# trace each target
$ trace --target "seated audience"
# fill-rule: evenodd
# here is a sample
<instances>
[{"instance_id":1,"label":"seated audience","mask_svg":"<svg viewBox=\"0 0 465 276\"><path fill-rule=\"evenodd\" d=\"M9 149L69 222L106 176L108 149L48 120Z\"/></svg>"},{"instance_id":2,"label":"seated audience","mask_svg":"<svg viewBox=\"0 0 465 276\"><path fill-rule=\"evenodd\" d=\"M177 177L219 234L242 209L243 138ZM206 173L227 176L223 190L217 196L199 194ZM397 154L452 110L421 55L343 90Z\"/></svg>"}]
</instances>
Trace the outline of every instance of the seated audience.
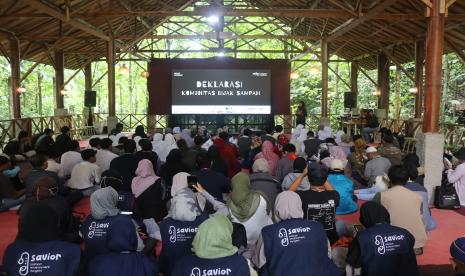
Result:
<instances>
[{"instance_id":1,"label":"seated audience","mask_svg":"<svg viewBox=\"0 0 465 276\"><path fill-rule=\"evenodd\" d=\"M326 141L326 139L331 138L333 138L333 136L331 128L329 126L319 125L318 128L317 136L320 141Z\"/></svg>"},{"instance_id":2,"label":"seated audience","mask_svg":"<svg viewBox=\"0 0 465 276\"><path fill-rule=\"evenodd\" d=\"M61 157L61 164L63 167L63 169L65 177L69 177L75 165L76 165L81 162L82 162L82 159L80 151L80 146L78 141L76 140L72 140L68 146L68 151L64 153Z\"/></svg>"},{"instance_id":3,"label":"seated audience","mask_svg":"<svg viewBox=\"0 0 465 276\"><path fill-rule=\"evenodd\" d=\"M320 147L321 142L320 140L315 138L314 136L314 132L312 131L308 131L307 133L307 137L303 144L305 151L304 151L307 156L309 159L313 156L317 155L319 150L319 145Z\"/></svg>"},{"instance_id":4,"label":"seated audience","mask_svg":"<svg viewBox=\"0 0 465 276\"><path fill-rule=\"evenodd\" d=\"M363 114L364 117L366 121L366 124L364 128L363 127L361 133L366 143L371 143L371 134L379 130L379 123L377 118L373 112L372 110L366 110Z\"/></svg>"},{"instance_id":5,"label":"seated audience","mask_svg":"<svg viewBox=\"0 0 465 276\"><path fill-rule=\"evenodd\" d=\"M460 237L453 242L450 247L450 253L452 258L450 260L452 264L453 271L455 276L461 276L465 275L465 237Z\"/></svg>"},{"instance_id":6,"label":"seated audience","mask_svg":"<svg viewBox=\"0 0 465 276\"><path fill-rule=\"evenodd\" d=\"M206 152L206 151L202 146L204 142L204 138L202 136L198 135L196 135L193 140L194 144L191 149L197 152Z\"/></svg>"},{"instance_id":7,"label":"seated audience","mask_svg":"<svg viewBox=\"0 0 465 276\"><path fill-rule=\"evenodd\" d=\"M132 137L132 140L134 140L136 144L136 148L137 146L138 150L140 150L139 145L139 141L142 139L147 139L148 137L145 132L144 126L140 125L139 125L135 128L135 132Z\"/></svg>"},{"instance_id":8,"label":"seated audience","mask_svg":"<svg viewBox=\"0 0 465 276\"><path fill-rule=\"evenodd\" d=\"M136 149L136 145L135 141L127 139L124 143L124 154L113 159L110 164L110 169L114 170L119 172L123 178L123 186L122 190L131 191L131 184L132 180L135 176L135 172L137 168L139 162L141 158L135 155Z\"/></svg>"},{"instance_id":9,"label":"seated audience","mask_svg":"<svg viewBox=\"0 0 465 276\"><path fill-rule=\"evenodd\" d=\"M349 156L351 152L351 148L355 145L354 144L351 140L350 136L344 133L344 134L341 135L341 142L338 143L338 146L342 148L346 156Z\"/></svg>"},{"instance_id":10,"label":"seated audience","mask_svg":"<svg viewBox=\"0 0 465 276\"><path fill-rule=\"evenodd\" d=\"M339 206L337 207L336 212L337 215L349 214L357 211L358 206L354 197L354 185L351 179L344 175L344 162L338 159L331 160L330 169L327 180L339 194L340 198Z\"/></svg>"},{"instance_id":11,"label":"seated audience","mask_svg":"<svg viewBox=\"0 0 465 276\"><path fill-rule=\"evenodd\" d=\"M243 253L243 257L250 258L255 249L255 245L259 237L262 227L272 224L271 213L271 205L267 197L259 191L252 191L251 188L249 176L241 172L232 177L232 192L227 202L227 206L229 210L232 222L240 223L245 226L247 237L247 251Z\"/></svg>"},{"instance_id":12,"label":"seated audience","mask_svg":"<svg viewBox=\"0 0 465 276\"><path fill-rule=\"evenodd\" d=\"M260 158L255 160L252 167L252 172L253 172L250 176L250 182L252 190L259 191L266 195L271 205L271 208L274 208L274 203L277 195L280 191L280 182L274 177L269 174L269 170L268 163L264 158Z\"/></svg>"},{"instance_id":13,"label":"seated audience","mask_svg":"<svg viewBox=\"0 0 465 276\"><path fill-rule=\"evenodd\" d=\"M100 170L103 172L109 169L111 161L117 157L119 156L112 152L112 143L111 139L107 138L105 138L100 141L100 145L101 149L97 151L96 158L96 165L99 166Z\"/></svg>"},{"instance_id":14,"label":"seated audience","mask_svg":"<svg viewBox=\"0 0 465 276\"><path fill-rule=\"evenodd\" d=\"M194 142L192 137L191 134L191 130L189 129L183 129L181 132L180 138L184 140L186 143L188 148L192 148L194 146Z\"/></svg>"},{"instance_id":15,"label":"seated audience","mask_svg":"<svg viewBox=\"0 0 465 276\"><path fill-rule=\"evenodd\" d=\"M273 137L273 132L274 132L272 127L265 127L265 134L261 135L260 137L262 144L266 141L267 141L271 142L274 147L276 143L276 138Z\"/></svg>"},{"instance_id":16,"label":"seated audience","mask_svg":"<svg viewBox=\"0 0 465 276\"><path fill-rule=\"evenodd\" d=\"M164 182L167 188L170 188L172 185L174 175L175 175L180 172L187 172L188 170L184 164L182 162L182 154L180 150L176 148L172 150L171 150L166 159L166 163L163 164L160 170L160 175L164 180Z\"/></svg>"},{"instance_id":17,"label":"seated audience","mask_svg":"<svg viewBox=\"0 0 465 276\"><path fill-rule=\"evenodd\" d=\"M274 128L274 132L272 136L273 136L274 139L278 140L278 138L282 133L283 135L283 131L284 129L282 125L276 125Z\"/></svg>"},{"instance_id":18,"label":"seated audience","mask_svg":"<svg viewBox=\"0 0 465 276\"><path fill-rule=\"evenodd\" d=\"M167 212L165 202L163 198L163 192L164 190L162 186L161 179L155 174L152 163L147 159L142 159L138 164L136 171L136 177L133 178L131 186L133 195L135 196L134 209L135 216L140 219L148 219L152 218L156 221L161 221L166 216Z\"/></svg>"},{"instance_id":19,"label":"seated audience","mask_svg":"<svg viewBox=\"0 0 465 276\"><path fill-rule=\"evenodd\" d=\"M340 197L338 193L327 181L327 171L320 165L316 164L312 164L309 169L305 168L303 172L296 178L289 188L289 191L296 191L305 178L307 178L311 184L310 189L306 191L297 191L302 201L302 207L304 214L304 218L306 219L320 222L324 228L330 244L333 245L339 238L338 229L340 233L343 232L335 227L343 228L336 223L336 209L339 205Z\"/></svg>"},{"instance_id":20,"label":"seated audience","mask_svg":"<svg viewBox=\"0 0 465 276\"><path fill-rule=\"evenodd\" d=\"M364 178L365 164L367 158L365 155L365 149L366 145L364 139L360 138L354 140L354 150L348 157L349 167L350 165L351 171L351 177L361 185L363 186L367 186L367 182Z\"/></svg>"},{"instance_id":21,"label":"seated audience","mask_svg":"<svg viewBox=\"0 0 465 276\"><path fill-rule=\"evenodd\" d=\"M207 153L212 162L211 169L227 177L228 175L228 168L225 161L222 159L221 154L219 149L216 145L212 145L208 150Z\"/></svg>"},{"instance_id":22,"label":"seated audience","mask_svg":"<svg viewBox=\"0 0 465 276\"><path fill-rule=\"evenodd\" d=\"M405 186L408 189L415 192L422 197L422 211L423 221L425 225L427 231L433 230L438 226L435 220L432 216L429 206L428 193L427 189L423 186L419 184L414 181L418 176L418 172L416 167L409 164L402 166L407 170L408 176L408 180Z\"/></svg>"},{"instance_id":23,"label":"seated audience","mask_svg":"<svg viewBox=\"0 0 465 276\"><path fill-rule=\"evenodd\" d=\"M128 213L132 213L133 209L133 196L132 191L123 190L124 186L122 177L119 172L109 169L105 171L101 174L100 188L104 188L107 187L111 187L117 191L118 195L117 208L122 212Z\"/></svg>"},{"instance_id":24,"label":"seated audience","mask_svg":"<svg viewBox=\"0 0 465 276\"><path fill-rule=\"evenodd\" d=\"M260 158L263 158L268 162L269 170L270 175L275 176L276 174L276 170L277 164L279 160L279 156L273 151L273 145L270 141L266 140L262 143L261 150L261 152L256 155L254 159L256 160Z\"/></svg>"},{"instance_id":25,"label":"seated audience","mask_svg":"<svg viewBox=\"0 0 465 276\"><path fill-rule=\"evenodd\" d=\"M378 153L382 156L390 160L392 166L399 165L403 164L402 163L403 154L401 150L393 144L394 138L392 135L384 135L382 144L378 150Z\"/></svg>"},{"instance_id":26,"label":"seated audience","mask_svg":"<svg viewBox=\"0 0 465 276\"><path fill-rule=\"evenodd\" d=\"M124 145L127 140L129 140L130 139L126 136L121 136L116 144L117 145L112 145L112 152L119 156L125 154L124 149Z\"/></svg>"},{"instance_id":27,"label":"seated audience","mask_svg":"<svg viewBox=\"0 0 465 276\"><path fill-rule=\"evenodd\" d=\"M95 164L96 158L95 159L96 152L92 149L87 149L81 152L81 156L83 161L75 166L72 171L70 179L67 181L66 185L70 188L74 190L79 190L85 196L89 196L96 190L100 188L99 184L100 180L101 174L100 168Z\"/></svg>"},{"instance_id":28,"label":"seated audience","mask_svg":"<svg viewBox=\"0 0 465 276\"><path fill-rule=\"evenodd\" d=\"M306 168L307 166L307 162L304 158L300 157L299 157L294 160L293 165L293 172L287 174L283 181L281 186L283 191L288 190L291 185L302 173ZM296 190L301 191L305 191L310 189L310 183L308 180L308 178L304 178Z\"/></svg>"},{"instance_id":29,"label":"seated audience","mask_svg":"<svg viewBox=\"0 0 465 276\"><path fill-rule=\"evenodd\" d=\"M54 148L55 142L53 138L54 133L52 129L46 128L43 133L43 134L39 136L33 145L36 152L37 153L42 154L46 154L51 150Z\"/></svg>"},{"instance_id":30,"label":"seated audience","mask_svg":"<svg viewBox=\"0 0 465 276\"><path fill-rule=\"evenodd\" d=\"M427 240L427 234L425 229L425 225L423 221L422 210L422 197L414 192L406 188L405 185L408 179L408 174L406 170L403 166L394 166L389 169L388 177L390 181L391 187L386 191L380 193L375 196L374 200L382 204L389 211L391 224L395 226L401 227L407 230L414 236L415 240L414 250L416 254L421 255L423 252L423 248Z\"/></svg>"},{"instance_id":31,"label":"seated audience","mask_svg":"<svg viewBox=\"0 0 465 276\"><path fill-rule=\"evenodd\" d=\"M376 148L372 147L368 147L366 150L366 153L369 160L365 165L364 176L368 183L369 188L375 183L376 177L386 175L388 171L391 166L391 162L386 158L379 155Z\"/></svg>"},{"instance_id":32,"label":"seated audience","mask_svg":"<svg viewBox=\"0 0 465 276\"><path fill-rule=\"evenodd\" d=\"M61 181L62 180L66 177L65 176L63 166L59 163L60 159L60 156L54 149L47 154L48 158L47 162L47 166L46 170L49 171L57 173L57 174Z\"/></svg>"},{"instance_id":33,"label":"seated audience","mask_svg":"<svg viewBox=\"0 0 465 276\"><path fill-rule=\"evenodd\" d=\"M153 151L153 146L151 142L148 139L144 138L145 139L140 139L138 144L141 150L136 153L135 155L140 158L149 160L152 164L155 172L159 171L158 165L159 161L157 153Z\"/></svg>"},{"instance_id":34,"label":"seated audience","mask_svg":"<svg viewBox=\"0 0 465 276\"><path fill-rule=\"evenodd\" d=\"M212 164L211 160L206 152L202 152L197 155L197 166L199 170L191 174L197 176L198 183L200 183L207 192L211 194L214 198L220 201L224 202L223 198L223 194L228 194L231 190L231 180L227 177L211 169Z\"/></svg>"},{"instance_id":35,"label":"seated audience","mask_svg":"<svg viewBox=\"0 0 465 276\"><path fill-rule=\"evenodd\" d=\"M158 156L161 150L161 149L163 142L163 134L159 133L155 133L153 136L152 141L152 149L157 155Z\"/></svg>"},{"instance_id":36,"label":"seated audience","mask_svg":"<svg viewBox=\"0 0 465 276\"><path fill-rule=\"evenodd\" d=\"M177 175L180 180L175 179L171 193L173 197L170 201L170 207L168 215L160 224L160 232L162 244L162 249L160 257L160 272L167 276L172 275L172 271L180 258L191 254L192 241L199 225L208 218L208 215L203 214L199 205L195 194L187 186L187 173L181 173ZM184 183L180 178L186 178Z\"/></svg>"},{"instance_id":37,"label":"seated audience","mask_svg":"<svg viewBox=\"0 0 465 276\"><path fill-rule=\"evenodd\" d=\"M158 275L158 266L156 262L143 255L137 251L138 241L136 231L132 222L126 221L123 223L119 223L117 231L112 231L107 234L106 246L110 252L96 257L91 260L88 266L89 276L115 275L148 276Z\"/></svg>"},{"instance_id":38,"label":"seated audience","mask_svg":"<svg viewBox=\"0 0 465 276\"><path fill-rule=\"evenodd\" d=\"M111 130L110 133L109 137L112 141L114 143L111 145L115 147L121 142L119 141L121 137L125 137L128 138L122 132L124 127L122 123L117 123L114 129Z\"/></svg>"},{"instance_id":39,"label":"seated audience","mask_svg":"<svg viewBox=\"0 0 465 276\"><path fill-rule=\"evenodd\" d=\"M91 214L86 218L82 224L80 231L84 240L84 252L85 260L87 261L98 255L107 254L111 252L106 241L107 241L107 236L110 232L119 231L119 225L123 225L129 223L133 223L130 217L126 215L120 214L120 210L117 207L118 193L111 187L106 187L95 191L90 197L90 204ZM139 241L137 251L141 251L143 246L142 242Z\"/></svg>"},{"instance_id":40,"label":"seated audience","mask_svg":"<svg viewBox=\"0 0 465 276\"><path fill-rule=\"evenodd\" d=\"M249 128L245 128L243 131L243 135L241 135L238 139L237 146L238 144L238 155L240 158L245 160L249 157L249 153L251 149L252 143L252 138L251 140L252 132Z\"/></svg>"},{"instance_id":41,"label":"seated audience","mask_svg":"<svg viewBox=\"0 0 465 276\"><path fill-rule=\"evenodd\" d=\"M457 152L455 152L453 156L458 160L457 165L454 170L452 166L451 166L449 162L444 162L447 170L447 176L449 183L453 183L460 201L460 206L465 206L465 147L461 147Z\"/></svg>"},{"instance_id":42,"label":"seated audience","mask_svg":"<svg viewBox=\"0 0 465 276\"><path fill-rule=\"evenodd\" d=\"M281 158L283 154L283 147L284 147L290 143L288 136L285 134L280 134L277 138L277 142L274 148L274 152L278 155L279 158Z\"/></svg>"},{"instance_id":43,"label":"seated audience","mask_svg":"<svg viewBox=\"0 0 465 276\"><path fill-rule=\"evenodd\" d=\"M320 223L304 219L303 218L302 202L299 196L294 192L288 191L283 191L276 199L274 216L277 223L263 228L261 234L253 261L257 267L261 268L261 275L301 275L304 270L306 275L341 275L340 271L336 267L329 257L332 253L329 249L328 242L324 228Z\"/></svg>"},{"instance_id":44,"label":"seated audience","mask_svg":"<svg viewBox=\"0 0 465 276\"><path fill-rule=\"evenodd\" d=\"M416 239L406 230L396 226L390 225L390 214L383 206L375 202L365 202L360 209L360 221L365 229L356 234L355 238L350 244L346 261L348 266L347 269L347 275L381 275L389 276L393 275L404 276L419 275L417 263L413 247ZM361 269L361 274L353 274L353 269Z\"/></svg>"},{"instance_id":45,"label":"seated audience","mask_svg":"<svg viewBox=\"0 0 465 276\"><path fill-rule=\"evenodd\" d=\"M255 276L257 275L249 260L237 254L238 249L232 244L233 226L231 222L224 215L218 215L203 222L199 227L192 244L192 250L195 255L188 255L177 262L172 274L173 276L206 275L211 271L225 271L228 275Z\"/></svg>"},{"instance_id":46,"label":"seated audience","mask_svg":"<svg viewBox=\"0 0 465 276\"><path fill-rule=\"evenodd\" d=\"M13 184L8 177L4 175L4 171L11 167L11 160L4 156L0 156L0 211L6 211L21 204L26 198L24 189L16 190ZM32 186L31 189L32 190Z\"/></svg>"},{"instance_id":47,"label":"seated audience","mask_svg":"<svg viewBox=\"0 0 465 276\"><path fill-rule=\"evenodd\" d=\"M89 144L87 148L89 149L93 149L93 150L97 151L101 149L101 144L100 146L101 140L101 139L97 137L94 137L89 140Z\"/></svg>"},{"instance_id":48,"label":"seated audience","mask_svg":"<svg viewBox=\"0 0 465 276\"><path fill-rule=\"evenodd\" d=\"M47 160L45 156L41 154L36 154L30 158L30 162L32 166L32 169L26 177L25 179L26 195L28 197L33 196L33 186L37 180L43 177L51 177L55 182L59 190L62 189L62 183L59 178L56 172L46 171L47 167Z\"/></svg>"},{"instance_id":49,"label":"seated audience","mask_svg":"<svg viewBox=\"0 0 465 276\"><path fill-rule=\"evenodd\" d=\"M232 177L240 171L241 167L238 161L238 152L237 147L233 144L229 142L229 134L226 132L219 132L218 138L214 139L213 144L217 146L220 152L221 157L227 165L228 177Z\"/></svg>"},{"instance_id":50,"label":"seated audience","mask_svg":"<svg viewBox=\"0 0 465 276\"><path fill-rule=\"evenodd\" d=\"M402 161L402 164L405 166L409 165L415 167L417 170L418 174L417 178L412 181L414 181L419 184L423 186L424 186L424 179L425 177L424 172L424 168L421 166L419 158L416 154L417 153L409 153L407 154L406 154Z\"/></svg>"},{"instance_id":51,"label":"seated audience","mask_svg":"<svg viewBox=\"0 0 465 276\"><path fill-rule=\"evenodd\" d=\"M289 143L289 144L283 146L283 154L281 158L278 162L276 168L276 178L281 182L282 182L287 174L292 173L294 169L293 166L294 161L297 157L296 153L295 155L296 150L295 146L293 144Z\"/></svg>"},{"instance_id":52,"label":"seated audience","mask_svg":"<svg viewBox=\"0 0 465 276\"><path fill-rule=\"evenodd\" d=\"M197 152L189 148L186 141L183 139L181 139L177 141L177 144L178 148L181 152L182 156L182 161L181 161L189 173L196 170L196 158Z\"/></svg>"},{"instance_id":53,"label":"seated audience","mask_svg":"<svg viewBox=\"0 0 465 276\"><path fill-rule=\"evenodd\" d=\"M168 133L166 133L163 141L160 146L159 151L160 152L157 152L159 158L162 162L166 162L168 154L174 149L177 149L176 140L173 135L174 134Z\"/></svg>"},{"instance_id":54,"label":"seated audience","mask_svg":"<svg viewBox=\"0 0 465 276\"><path fill-rule=\"evenodd\" d=\"M28 132L24 130L21 130L18 134L17 138L15 138L9 141L5 146L3 150L3 153L9 156L16 155L22 155L29 154L29 152L33 151L33 148L31 144L31 137L30 137Z\"/></svg>"},{"instance_id":55,"label":"seated audience","mask_svg":"<svg viewBox=\"0 0 465 276\"><path fill-rule=\"evenodd\" d=\"M372 187L368 188L362 188L358 190L354 190L354 194L356 195L358 199L367 201L372 200L375 196L375 195L379 193L387 190L389 185L389 179L385 176L377 176L375 182Z\"/></svg>"},{"instance_id":56,"label":"seated audience","mask_svg":"<svg viewBox=\"0 0 465 276\"><path fill-rule=\"evenodd\" d=\"M6 250L3 259L3 265L2 270L9 275L41 275L45 276L52 275L73 276L78 274L80 262L80 257L81 253L78 245L63 241L60 229L59 217L53 208L46 205L38 205L26 212L19 224L18 228L19 235L17 240L10 244Z\"/></svg>"}]
</instances>

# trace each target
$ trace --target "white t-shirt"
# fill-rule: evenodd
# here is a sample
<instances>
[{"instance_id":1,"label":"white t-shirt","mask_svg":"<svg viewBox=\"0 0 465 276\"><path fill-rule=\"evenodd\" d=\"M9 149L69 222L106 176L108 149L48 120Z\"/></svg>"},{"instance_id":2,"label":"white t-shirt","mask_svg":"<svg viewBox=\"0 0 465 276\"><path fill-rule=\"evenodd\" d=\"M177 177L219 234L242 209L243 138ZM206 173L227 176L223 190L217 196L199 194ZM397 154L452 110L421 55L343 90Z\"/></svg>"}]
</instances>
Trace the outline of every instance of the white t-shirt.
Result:
<instances>
[{"instance_id":1,"label":"white t-shirt","mask_svg":"<svg viewBox=\"0 0 465 276\"><path fill-rule=\"evenodd\" d=\"M79 152L73 151L68 151L63 154L61 158L61 164L63 167L64 174L65 176L70 175L74 167L74 166L83 161Z\"/></svg>"},{"instance_id":2,"label":"white t-shirt","mask_svg":"<svg viewBox=\"0 0 465 276\"><path fill-rule=\"evenodd\" d=\"M117 146L118 144L119 139L124 136L125 136L125 134L121 132L115 135L110 135L109 137L112 141L112 143L113 141L112 146Z\"/></svg>"},{"instance_id":3,"label":"white t-shirt","mask_svg":"<svg viewBox=\"0 0 465 276\"><path fill-rule=\"evenodd\" d=\"M91 163L87 161L83 161L75 166L72 171L70 180L68 180L67 185L69 188L83 190L81 189L86 189L92 187L95 183L99 183L101 175L99 167L95 164Z\"/></svg>"},{"instance_id":4,"label":"white t-shirt","mask_svg":"<svg viewBox=\"0 0 465 276\"><path fill-rule=\"evenodd\" d=\"M47 167L46 171L49 171L57 173L57 174L60 178L64 178L65 174L64 175L64 170L62 165L54 160L55 159L48 159L47 162Z\"/></svg>"},{"instance_id":5,"label":"white t-shirt","mask_svg":"<svg viewBox=\"0 0 465 276\"><path fill-rule=\"evenodd\" d=\"M101 172L103 172L109 169L111 161L115 158L119 156L108 150L102 150L98 150L98 151L96 155L96 162L95 164L99 167Z\"/></svg>"}]
</instances>

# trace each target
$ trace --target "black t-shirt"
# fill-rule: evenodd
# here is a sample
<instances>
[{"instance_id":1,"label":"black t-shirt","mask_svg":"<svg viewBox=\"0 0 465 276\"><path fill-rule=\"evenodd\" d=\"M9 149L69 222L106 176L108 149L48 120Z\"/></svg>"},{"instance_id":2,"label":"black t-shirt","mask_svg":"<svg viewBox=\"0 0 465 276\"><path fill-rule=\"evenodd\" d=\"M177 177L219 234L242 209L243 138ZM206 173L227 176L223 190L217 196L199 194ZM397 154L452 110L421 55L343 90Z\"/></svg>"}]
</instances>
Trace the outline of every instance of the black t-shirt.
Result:
<instances>
[{"instance_id":1,"label":"black t-shirt","mask_svg":"<svg viewBox=\"0 0 465 276\"><path fill-rule=\"evenodd\" d=\"M302 207L304 214L304 218L311 220L320 222L323 226L325 230L329 240L332 245L339 239L338 235L336 231L335 222L336 208L338 207L340 198L337 191L325 191L319 192L311 190L306 191L297 191L302 201Z\"/></svg>"}]
</instances>

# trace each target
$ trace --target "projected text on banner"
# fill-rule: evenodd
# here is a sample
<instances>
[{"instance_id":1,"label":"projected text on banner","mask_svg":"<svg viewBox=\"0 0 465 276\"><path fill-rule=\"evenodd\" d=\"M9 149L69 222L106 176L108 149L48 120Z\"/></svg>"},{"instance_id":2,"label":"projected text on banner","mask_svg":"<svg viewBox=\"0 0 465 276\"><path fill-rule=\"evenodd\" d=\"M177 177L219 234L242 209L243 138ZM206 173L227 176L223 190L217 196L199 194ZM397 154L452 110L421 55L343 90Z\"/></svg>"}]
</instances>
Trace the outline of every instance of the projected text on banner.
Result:
<instances>
[{"instance_id":1,"label":"projected text on banner","mask_svg":"<svg viewBox=\"0 0 465 276\"><path fill-rule=\"evenodd\" d=\"M207 69L198 69L194 70L172 70L172 114L271 114L271 90L270 85L271 75L270 70L256 70L222 69L215 70Z\"/></svg>"}]
</instances>

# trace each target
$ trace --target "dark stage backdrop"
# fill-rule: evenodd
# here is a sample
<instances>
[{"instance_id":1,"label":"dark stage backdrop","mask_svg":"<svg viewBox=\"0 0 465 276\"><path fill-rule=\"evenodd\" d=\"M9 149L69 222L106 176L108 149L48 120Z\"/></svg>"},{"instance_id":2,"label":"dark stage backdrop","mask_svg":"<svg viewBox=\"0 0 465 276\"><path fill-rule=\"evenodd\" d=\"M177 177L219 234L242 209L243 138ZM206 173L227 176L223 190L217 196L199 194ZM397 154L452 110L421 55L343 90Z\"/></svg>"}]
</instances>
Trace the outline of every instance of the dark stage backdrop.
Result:
<instances>
[{"instance_id":1,"label":"dark stage backdrop","mask_svg":"<svg viewBox=\"0 0 465 276\"><path fill-rule=\"evenodd\" d=\"M280 59L275 59L269 60L263 59L259 60L255 59L236 59L224 57L216 57L218 58L196 59L152 59L150 63L150 74L147 83L149 95L148 114L167 115L171 115L171 74L173 69L262 69L271 71L271 114L290 114L290 64L288 60Z\"/></svg>"}]
</instances>

